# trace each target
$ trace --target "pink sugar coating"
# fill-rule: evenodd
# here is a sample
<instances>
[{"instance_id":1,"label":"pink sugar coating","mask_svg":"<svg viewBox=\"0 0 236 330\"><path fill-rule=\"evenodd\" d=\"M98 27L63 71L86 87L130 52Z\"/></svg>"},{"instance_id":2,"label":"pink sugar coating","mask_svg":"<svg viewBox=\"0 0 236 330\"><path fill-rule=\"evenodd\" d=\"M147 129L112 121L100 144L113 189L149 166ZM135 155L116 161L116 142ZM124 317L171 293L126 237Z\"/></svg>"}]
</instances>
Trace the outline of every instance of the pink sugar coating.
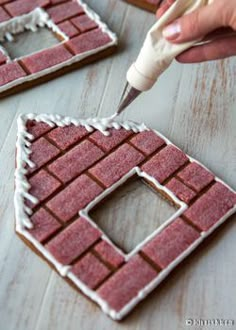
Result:
<instances>
[{"instance_id":1,"label":"pink sugar coating","mask_svg":"<svg viewBox=\"0 0 236 330\"><path fill-rule=\"evenodd\" d=\"M51 140L53 140L60 149L64 150L71 146L72 145L78 142L84 137L90 133L84 128L85 127L79 126L69 125L71 126L59 127L58 127L49 133L48 136Z\"/></svg>"},{"instance_id":2,"label":"pink sugar coating","mask_svg":"<svg viewBox=\"0 0 236 330\"><path fill-rule=\"evenodd\" d=\"M107 267L92 254L88 253L72 267L72 272L84 283L90 288L93 289L99 285L111 272Z\"/></svg>"},{"instance_id":3,"label":"pink sugar coating","mask_svg":"<svg viewBox=\"0 0 236 330\"><path fill-rule=\"evenodd\" d=\"M41 167L60 153L60 152L55 146L51 144L43 137L42 137L37 140L38 141L33 142L30 149L32 152L30 155L30 159L35 165L36 166L32 168L28 168L28 172L31 173L35 171L37 169Z\"/></svg>"},{"instance_id":4,"label":"pink sugar coating","mask_svg":"<svg viewBox=\"0 0 236 330\"><path fill-rule=\"evenodd\" d=\"M60 218L63 222L67 222L69 220L74 216L82 209L86 206L98 196L103 190L98 184L91 179L85 175L81 175L80 177L75 180L61 192L52 199L47 203L47 207Z\"/></svg>"},{"instance_id":5,"label":"pink sugar coating","mask_svg":"<svg viewBox=\"0 0 236 330\"><path fill-rule=\"evenodd\" d=\"M214 180L214 175L199 164L198 164L194 162L190 164L179 173L178 172L178 177L180 178L187 184L198 192L199 192Z\"/></svg>"},{"instance_id":6,"label":"pink sugar coating","mask_svg":"<svg viewBox=\"0 0 236 330\"><path fill-rule=\"evenodd\" d=\"M36 73L64 62L68 60L72 57L71 53L63 46L65 45L58 45L60 46L56 46L43 50L31 55L25 57L21 60L24 64L27 69L32 73Z\"/></svg>"},{"instance_id":7,"label":"pink sugar coating","mask_svg":"<svg viewBox=\"0 0 236 330\"><path fill-rule=\"evenodd\" d=\"M98 292L99 296L106 300L110 307L116 311L120 311L129 301L137 296L138 292L151 282L157 275L157 272L145 261L138 255L133 257L119 270L102 285L97 292Z\"/></svg>"},{"instance_id":8,"label":"pink sugar coating","mask_svg":"<svg viewBox=\"0 0 236 330\"><path fill-rule=\"evenodd\" d=\"M173 178L167 183L166 187L172 191L179 199L188 204L196 195L196 193L188 187L186 186L181 182L175 178Z\"/></svg>"},{"instance_id":9,"label":"pink sugar coating","mask_svg":"<svg viewBox=\"0 0 236 330\"><path fill-rule=\"evenodd\" d=\"M200 229L203 231L207 231L209 229L215 224L231 209L235 206L236 202L236 194L231 191L225 186L221 183L217 182L190 207L184 214L193 223Z\"/></svg>"},{"instance_id":10,"label":"pink sugar coating","mask_svg":"<svg viewBox=\"0 0 236 330\"><path fill-rule=\"evenodd\" d=\"M145 155L149 155L165 144L165 141L154 132L152 131L145 131L135 135L130 141L133 145L143 152Z\"/></svg>"},{"instance_id":11,"label":"pink sugar coating","mask_svg":"<svg viewBox=\"0 0 236 330\"><path fill-rule=\"evenodd\" d=\"M45 246L54 257L62 264L67 265L71 263L74 259L78 257L84 252L93 244L98 240L101 234L98 230L93 227L83 218L80 218L74 222L53 239Z\"/></svg>"},{"instance_id":12,"label":"pink sugar coating","mask_svg":"<svg viewBox=\"0 0 236 330\"><path fill-rule=\"evenodd\" d=\"M72 19L71 20L71 21L82 33L98 27L98 26L95 21L94 21L91 19L86 15L81 15L76 17Z\"/></svg>"},{"instance_id":13,"label":"pink sugar coating","mask_svg":"<svg viewBox=\"0 0 236 330\"><path fill-rule=\"evenodd\" d=\"M30 219L33 225L33 229L29 230L30 234L34 236L40 243L56 232L61 226L59 222L49 213L44 209L40 208Z\"/></svg>"},{"instance_id":14,"label":"pink sugar coating","mask_svg":"<svg viewBox=\"0 0 236 330\"><path fill-rule=\"evenodd\" d=\"M11 2L5 5L5 7L9 13L13 16L20 16L24 14L28 13L35 9L37 7L44 7L50 3L50 0L33 0L35 1L29 0L16 0L18 1Z\"/></svg>"},{"instance_id":15,"label":"pink sugar coating","mask_svg":"<svg viewBox=\"0 0 236 330\"><path fill-rule=\"evenodd\" d=\"M108 152L118 145L132 134L133 132L129 130L126 130L122 128L118 130L114 128L110 129L109 130L110 135L106 136L99 131L94 132L90 137L90 139L103 149L104 151Z\"/></svg>"},{"instance_id":16,"label":"pink sugar coating","mask_svg":"<svg viewBox=\"0 0 236 330\"><path fill-rule=\"evenodd\" d=\"M142 170L148 174L148 175L152 176L160 183L162 183L183 165L188 161L188 159L186 155L181 151L175 147L171 145L169 145L163 149L142 166Z\"/></svg>"},{"instance_id":17,"label":"pink sugar coating","mask_svg":"<svg viewBox=\"0 0 236 330\"><path fill-rule=\"evenodd\" d=\"M140 163L144 158L144 156L131 146L127 144L124 144L96 165L96 166L88 171L107 187L111 186L113 184L124 176L128 172L134 167Z\"/></svg>"},{"instance_id":18,"label":"pink sugar coating","mask_svg":"<svg viewBox=\"0 0 236 330\"><path fill-rule=\"evenodd\" d=\"M192 227L183 221L182 219L178 218L166 228L159 234L150 241L142 250L155 264L162 268L165 268L190 246L194 241L200 237L200 234Z\"/></svg>"},{"instance_id":19,"label":"pink sugar coating","mask_svg":"<svg viewBox=\"0 0 236 330\"><path fill-rule=\"evenodd\" d=\"M26 127L27 128L27 132L31 134L35 138L37 138L48 132L48 131L52 129L53 128L46 123L42 122L38 122L34 120L27 120Z\"/></svg>"},{"instance_id":20,"label":"pink sugar coating","mask_svg":"<svg viewBox=\"0 0 236 330\"><path fill-rule=\"evenodd\" d=\"M59 4L48 9L47 11L51 18L55 23L58 23L63 21L74 16L84 13L84 11L82 7L76 2L74 1L70 1L65 3Z\"/></svg>"},{"instance_id":21,"label":"pink sugar coating","mask_svg":"<svg viewBox=\"0 0 236 330\"><path fill-rule=\"evenodd\" d=\"M80 54L87 51L98 48L107 44L111 41L110 37L100 29L96 29L82 34L73 38L67 42L68 46L71 48L75 55L76 54Z\"/></svg>"},{"instance_id":22,"label":"pink sugar coating","mask_svg":"<svg viewBox=\"0 0 236 330\"><path fill-rule=\"evenodd\" d=\"M91 166L103 156L104 154L100 149L91 142L87 140L76 146L67 153L58 159L49 166L49 170L56 175L59 179L65 183L76 177L89 167Z\"/></svg>"},{"instance_id":23,"label":"pink sugar coating","mask_svg":"<svg viewBox=\"0 0 236 330\"><path fill-rule=\"evenodd\" d=\"M5 10L1 7L0 8L0 23L8 20L11 18Z\"/></svg>"},{"instance_id":24,"label":"pink sugar coating","mask_svg":"<svg viewBox=\"0 0 236 330\"><path fill-rule=\"evenodd\" d=\"M65 33L69 38L71 38L79 34L78 28L77 30L76 27L68 20L69 21L65 21L59 24L58 25L59 29Z\"/></svg>"},{"instance_id":25,"label":"pink sugar coating","mask_svg":"<svg viewBox=\"0 0 236 330\"><path fill-rule=\"evenodd\" d=\"M6 85L6 84L11 82L15 80L26 76L26 74L25 72L17 62L11 62L0 66L0 86Z\"/></svg>"},{"instance_id":26,"label":"pink sugar coating","mask_svg":"<svg viewBox=\"0 0 236 330\"><path fill-rule=\"evenodd\" d=\"M29 182L31 187L29 191L29 193L35 197L41 202L52 194L61 184L61 183L52 176L42 169L39 172L29 179Z\"/></svg>"},{"instance_id":27,"label":"pink sugar coating","mask_svg":"<svg viewBox=\"0 0 236 330\"><path fill-rule=\"evenodd\" d=\"M124 257L115 250L115 248L105 241L101 241L96 245L94 249L100 256L103 260L107 262L111 265L116 268L120 266L124 261Z\"/></svg>"}]
</instances>

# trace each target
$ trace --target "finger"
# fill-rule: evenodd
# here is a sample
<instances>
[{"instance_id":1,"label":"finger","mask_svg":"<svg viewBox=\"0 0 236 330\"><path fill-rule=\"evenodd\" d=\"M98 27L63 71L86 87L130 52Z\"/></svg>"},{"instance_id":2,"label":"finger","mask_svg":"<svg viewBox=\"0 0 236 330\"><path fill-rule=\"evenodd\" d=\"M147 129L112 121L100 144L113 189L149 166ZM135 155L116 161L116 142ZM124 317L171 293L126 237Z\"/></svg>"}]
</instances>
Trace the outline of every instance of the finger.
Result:
<instances>
[{"instance_id":1,"label":"finger","mask_svg":"<svg viewBox=\"0 0 236 330\"><path fill-rule=\"evenodd\" d=\"M167 10L168 10L169 6L167 3L165 3L157 10L156 15L159 19Z\"/></svg>"},{"instance_id":2,"label":"finger","mask_svg":"<svg viewBox=\"0 0 236 330\"><path fill-rule=\"evenodd\" d=\"M157 11L156 14L156 15L159 19L169 8L176 0L166 0L164 1L163 1L161 5Z\"/></svg>"},{"instance_id":3,"label":"finger","mask_svg":"<svg viewBox=\"0 0 236 330\"><path fill-rule=\"evenodd\" d=\"M235 36L233 37L229 37L216 40L204 45L200 46L193 47L190 49L186 51L181 54L176 58L178 62L183 63L195 63L213 60L222 59L232 56L236 55L236 38Z\"/></svg>"},{"instance_id":4,"label":"finger","mask_svg":"<svg viewBox=\"0 0 236 330\"><path fill-rule=\"evenodd\" d=\"M168 10L169 6L169 4L165 1L157 11L156 14L157 17L159 18Z\"/></svg>"},{"instance_id":5,"label":"finger","mask_svg":"<svg viewBox=\"0 0 236 330\"><path fill-rule=\"evenodd\" d=\"M224 26L222 17L225 17L226 14L222 15L222 1L217 1L213 3L196 10L191 13L184 16L177 20L173 23L169 25L163 30L163 34L165 38L173 42L178 43L186 42L200 39L214 30L220 27ZM226 5L226 8L223 10L228 10Z\"/></svg>"},{"instance_id":6,"label":"finger","mask_svg":"<svg viewBox=\"0 0 236 330\"><path fill-rule=\"evenodd\" d=\"M221 28L217 29L205 36L203 40L213 40L217 38L220 38L228 36L235 35L236 33L233 29L229 28Z\"/></svg>"}]
</instances>

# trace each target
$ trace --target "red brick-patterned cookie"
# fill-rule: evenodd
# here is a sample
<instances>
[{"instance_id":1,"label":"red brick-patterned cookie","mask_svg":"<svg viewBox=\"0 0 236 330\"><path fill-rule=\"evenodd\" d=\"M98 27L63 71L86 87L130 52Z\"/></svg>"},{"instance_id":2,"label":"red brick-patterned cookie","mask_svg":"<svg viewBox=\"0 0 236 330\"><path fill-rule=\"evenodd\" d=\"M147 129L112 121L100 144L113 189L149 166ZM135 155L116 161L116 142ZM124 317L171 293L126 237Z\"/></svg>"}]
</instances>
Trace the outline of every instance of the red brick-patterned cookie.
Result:
<instances>
[{"instance_id":1,"label":"red brick-patterned cookie","mask_svg":"<svg viewBox=\"0 0 236 330\"><path fill-rule=\"evenodd\" d=\"M156 12L159 5L163 0L124 0L127 2L144 9L155 13Z\"/></svg>"},{"instance_id":2,"label":"red brick-patterned cookie","mask_svg":"<svg viewBox=\"0 0 236 330\"><path fill-rule=\"evenodd\" d=\"M59 1L47 0L5 0L0 2L0 98L12 93L53 78L75 68L93 61L110 54L114 50L117 43L117 38L91 9L80 0L63 0ZM47 28L58 38L58 45L47 48L31 54L14 59L11 58L7 51L4 41L12 42L15 34L19 34L27 30L35 32L35 38L37 38L37 31L41 28Z\"/></svg>"},{"instance_id":3,"label":"red brick-patterned cookie","mask_svg":"<svg viewBox=\"0 0 236 330\"><path fill-rule=\"evenodd\" d=\"M136 304L147 296L169 273L177 265L236 210L236 193L201 164L184 153L163 136L155 131L129 121L117 123L112 118L80 120L54 115L38 115L28 114L18 118L17 165L15 176L15 197L16 231L24 240L40 254L67 280L71 282L87 296L97 303L105 313L116 320L120 320L132 310ZM125 253L102 231L89 215L90 211L99 203L128 180L134 176L139 177L170 201L176 205L177 211L169 219L135 247L131 252Z\"/></svg>"}]
</instances>

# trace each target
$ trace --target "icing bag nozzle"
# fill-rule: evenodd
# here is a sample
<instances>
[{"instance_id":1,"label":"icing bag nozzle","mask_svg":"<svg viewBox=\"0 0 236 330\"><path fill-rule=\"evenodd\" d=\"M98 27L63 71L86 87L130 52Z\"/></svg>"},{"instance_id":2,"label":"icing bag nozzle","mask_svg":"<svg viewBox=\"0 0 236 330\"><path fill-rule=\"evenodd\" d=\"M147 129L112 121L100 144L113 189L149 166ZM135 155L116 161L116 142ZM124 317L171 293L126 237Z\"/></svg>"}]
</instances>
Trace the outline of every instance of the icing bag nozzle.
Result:
<instances>
[{"instance_id":1,"label":"icing bag nozzle","mask_svg":"<svg viewBox=\"0 0 236 330\"><path fill-rule=\"evenodd\" d=\"M161 74L167 69L176 57L184 51L190 48L202 40L195 40L179 44L170 43L163 35L163 29L177 19L197 9L212 3L215 0L176 0L165 13L152 27L148 32L140 52L135 62L131 66L128 71L126 77L128 84L125 89L118 111L118 114L122 112L140 93L150 90L156 82Z\"/></svg>"},{"instance_id":2,"label":"icing bag nozzle","mask_svg":"<svg viewBox=\"0 0 236 330\"><path fill-rule=\"evenodd\" d=\"M141 93L142 92L133 87L128 83L126 85L123 93L121 99L117 112L117 114L119 114L125 110Z\"/></svg>"}]
</instances>

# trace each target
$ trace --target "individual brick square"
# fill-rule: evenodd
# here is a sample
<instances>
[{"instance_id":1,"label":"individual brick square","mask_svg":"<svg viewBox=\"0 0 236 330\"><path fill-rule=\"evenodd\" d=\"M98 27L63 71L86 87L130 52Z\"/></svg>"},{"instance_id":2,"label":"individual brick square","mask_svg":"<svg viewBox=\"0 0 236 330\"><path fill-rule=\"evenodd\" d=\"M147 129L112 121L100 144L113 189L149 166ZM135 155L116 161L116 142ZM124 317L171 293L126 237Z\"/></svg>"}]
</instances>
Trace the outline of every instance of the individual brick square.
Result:
<instances>
[{"instance_id":1,"label":"individual brick square","mask_svg":"<svg viewBox=\"0 0 236 330\"><path fill-rule=\"evenodd\" d=\"M102 241L96 245L94 249L104 261L108 263L115 268L118 268L124 261L124 257L112 246L107 242L106 241Z\"/></svg>"},{"instance_id":2,"label":"individual brick square","mask_svg":"<svg viewBox=\"0 0 236 330\"><path fill-rule=\"evenodd\" d=\"M69 125L71 126L59 127L57 128L52 131L48 134L48 136L60 149L64 150L71 146L72 145L78 142L84 137L90 133L83 127L81 126L77 127L79 126Z\"/></svg>"},{"instance_id":3,"label":"individual brick square","mask_svg":"<svg viewBox=\"0 0 236 330\"><path fill-rule=\"evenodd\" d=\"M171 145L169 145L163 149L142 166L142 170L148 174L148 175L152 176L160 183L162 183L178 170L179 168L185 164L188 160L187 156L181 151L177 148Z\"/></svg>"},{"instance_id":4,"label":"individual brick square","mask_svg":"<svg viewBox=\"0 0 236 330\"><path fill-rule=\"evenodd\" d=\"M22 57L21 61L31 74L32 73L36 73L64 62L68 60L72 57L71 53L62 45L58 45L60 46L55 46L41 51L23 58Z\"/></svg>"},{"instance_id":5,"label":"individual brick square","mask_svg":"<svg viewBox=\"0 0 236 330\"><path fill-rule=\"evenodd\" d=\"M44 209L40 208L30 219L33 225L33 229L29 230L30 234L40 242L41 242L48 238L58 230L61 228L61 224L49 213Z\"/></svg>"},{"instance_id":6,"label":"individual brick square","mask_svg":"<svg viewBox=\"0 0 236 330\"><path fill-rule=\"evenodd\" d=\"M98 26L95 21L94 21L86 15L81 15L76 17L72 19L71 18L71 22L77 27L79 31L83 33L93 29L97 28Z\"/></svg>"},{"instance_id":7,"label":"individual brick square","mask_svg":"<svg viewBox=\"0 0 236 330\"><path fill-rule=\"evenodd\" d=\"M83 8L76 2L74 1L68 1L70 2L63 3L52 7L47 10L47 11L51 18L55 23L58 23L68 19L77 15L83 14L84 12Z\"/></svg>"},{"instance_id":8,"label":"individual brick square","mask_svg":"<svg viewBox=\"0 0 236 330\"><path fill-rule=\"evenodd\" d=\"M166 267L187 249L194 241L200 237L200 234L192 227L183 221L182 219L178 218L166 228L159 234L155 237L144 247L142 251L157 265L162 268Z\"/></svg>"},{"instance_id":9,"label":"individual brick square","mask_svg":"<svg viewBox=\"0 0 236 330\"><path fill-rule=\"evenodd\" d=\"M69 21L65 21L59 24L58 25L58 26L62 32L63 32L70 38L71 38L79 34L78 28L77 30L76 27Z\"/></svg>"},{"instance_id":10,"label":"individual brick square","mask_svg":"<svg viewBox=\"0 0 236 330\"><path fill-rule=\"evenodd\" d=\"M199 192L214 180L214 175L210 172L200 165L194 162L192 162L185 168L180 172L178 173L178 177L185 183L194 189L198 192Z\"/></svg>"},{"instance_id":11,"label":"individual brick square","mask_svg":"<svg viewBox=\"0 0 236 330\"><path fill-rule=\"evenodd\" d=\"M71 263L74 259L78 257L97 241L101 235L99 231L90 225L88 221L82 218L81 217L64 230L60 234L54 238L45 246L54 257L62 264L67 265Z\"/></svg>"},{"instance_id":12,"label":"individual brick square","mask_svg":"<svg viewBox=\"0 0 236 330\"><path fill-rule=\"evenodd\" d=\"M86 140L76 146L67 153L59 158L48 167L51 172L59 178L62 182L66 183L80 174L89 167L93 165L97 161L104 155L103 151L93 144L92 142Z\"/></svg>"},{"instance_id":13,"label":"individual brick square","mask_svg":"<svg viewBox=\"0 0 236 330\"><path fill-rule=\"evenodd\" d=\"M135 135L130 141L132 144L146 155L149 155L165 144L165 141L153 131L144 131L140 133Z\"/></svg>"},{"instance_id":14,"label":"individual brick square","mask_svg":"<svg viewBox=\"0 0 236 330\"><path fill-rule=\"evenodd\" d=\"M0 52L0 65L4 64L5 62L6 64L7 59L6 55L4 53Z\"/></svg>"},{"instance_id":15,"label":"individual brick square","mask_svg":"<svg viewBox=\"0 0 236 330\"><path fill-rule=\"evenodd\" d=\"M188 204L190 203L192 199L196 196L196 192L195 192L191 189L175 178L173 178L167 183L166 187L172 191L179 199Z\"/></svg>"},{"instance_id":16,"label":"individual brick square","mask_svg":"<svg viewBox=\"0 0 236 330\"><path fill-rule=\"evenodd\" d=\"M225 186L221 183L217 182L188 209L184 214L188 219L202 231L206 231L219 221L227 212L235 206L236 202L236 194L231 191Z\"/></svg>"},{"instance_id":17,"label":"individual brick square","mask_svg":"<svg viewBox=\"0 0 236 330\"><path fill-rule=\"evenodd\" d=\"M49 174L44 170L40 170L39 172L29 179L29 182L31 187L29 191L30 194L35 197L41 202L44 200L54 192L61 184L61 183L52 176Z\"/></svg>"},{"instance_id":18,"label":"individual brick square","mask_svg":"<svg viewBox=\"0 0 236 330\"><path fill-rule=\"evenodd\" d=\"M66 222L74 216L82 209L86 206L100 194L103 190L98 184L91 179L85 175L82 175L74 181L61 192L47 203L48 208L59 217L62 221Z\"/></svg>"},{"instance_id":19,"label":"individual brick square","mask_svg":"<svg viewBox=\"0 0 236 330\"><path fill-rule=\"evenodd\" d=\"M111 272L105 265L96 258L93 254L89 253L88 253L72 267L72 271L76 277L77 277L91 289L93 289L97 287Z\"/></svg>"},{"instance_id":20,"label":"individual brick square","mask_svg":"<svg viewBox=\"0 0 236 330\"><path fill-rule=\"evenodd\" d=\"M11 62L0 66L0 86L6 85L6 84L18 79L26 76L26 74L25 72L17 62Z\"/></svg>"},{"instance_id":21,"label":"individual brick square","mask_svg":"<svg viewBox=\"0 0 236 330\"><path fill-rule=\"evenodd\" d=\"M43 137L41 137L36 141L32 143L31 148L30 160L36 165L32 168L28 168L28 172L31 173L35 171L37 169L41 167L60 153L60 152L55 146L51 144Z\"/></svg>"},{"instance_id":22,"label":"individual brick square","mask_svg":"<svg viewBox=\"0 0 236 330\"><path fill-rule=\"evenodd\" d=\"M35 1L29 0L16 0L18 1L11 2L5 5L5 7L9 13L13 16L20 16L24 14L28 13L35 9L37 7L43 7L47 6L50 2L50 0L33 0Z\"/></svg>"},{"instance_id":23,"label":"individual brick square","mask_svg":"<svg viewBox=\"0 0 236 330\"><path fill-rule=\"evenodd\" d=\"M138 165L144 158L144 156L131 146L127 144L124 144L115 151L100 162L88 171L108 188L110 186L120 179L134 167Z\"/></svg>"},{"instance_id":24,"label":"individual brick square","mask_svg":"<svg viewBox=\"0 0 236 330\"><path fill-rule=\"evenodd\" d=\"M109 130L110 136L105 136L104 134L99 131L94 132L90 137L90 139L105 151L108 152L112 150L113 148L117 146L123 141L131 135L134 133L132 131L123 129L123 128L118 130L114 128L110 129Z\"/></svg>"},{"instance_id":25,"label":"individual brick square","mask_svg":"<svg viewBox=\"0 0 236 330\"><path fill-rule=\"evenodd\" d=\"M111 41L110 37L100 29L96 29L82 34L73 38L67 42L67 44L74 53L75 54L80 54L87 51L98 48L107 44Z\"/></svg>"},{"instance_id":26,"label":"individual brick square","mask_svg":"<svg viewBox=\"0 0 236 330\"><path fill-rule=\"evenodd\" d=\"M41 136L46 133L52 129L53 128L46 123L42 122L38 122L34 120L28 120L26 125L27 131L27 132L31 134L34 138L35 139Z\"/></svg>"},{"instance_id":27,"label":"individual brick square","mask_svg":"<svg viewBox=\"0 0 236 330\"><path fill-rule=\"evenodd\" d=\"M0 23L10 19L11 18L5 10L1 7L0 8Z\"/></svg>"},{"instance_id":28,"label":"individual brick square","mask_svg":"<svg viewBox=\"0 0 236 330\"><path fill-rule=\"evenodd\" d=\"M139 291L143 289L147 285L157 276L157 272L144 260L138 255L136 255L110 278L99 288L98 293L100 297L104 299L108 303L110 307L119 312L130 300L134 298L138 295Z\"/></svg>"}]
</instances>

